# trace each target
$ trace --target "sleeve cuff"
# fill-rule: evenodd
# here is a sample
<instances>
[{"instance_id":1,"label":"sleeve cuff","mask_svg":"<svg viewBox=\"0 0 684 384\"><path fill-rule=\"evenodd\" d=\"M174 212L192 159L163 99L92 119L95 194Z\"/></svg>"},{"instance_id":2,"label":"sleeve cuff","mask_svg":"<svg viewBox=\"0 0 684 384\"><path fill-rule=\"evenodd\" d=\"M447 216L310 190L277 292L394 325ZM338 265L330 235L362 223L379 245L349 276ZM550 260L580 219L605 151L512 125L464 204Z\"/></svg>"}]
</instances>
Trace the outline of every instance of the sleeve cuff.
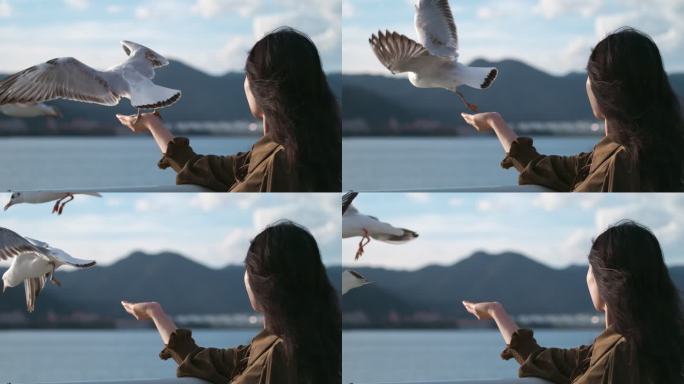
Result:
<instances>
[{"instance_id":1,"label":"sleeve cuff","mask_svg":"<svg viewBox=\"0 0 684 384\"><path fill-rule=\"evenodd\" d=\"M524 170L530 162L536 159L540 156L533 145L533 139L528 137L518 137L511 145L511 147L505 158L502 160L501 165L504 169L508 169L514 166L520 173Z\"/></svg>"},{"instance_id":2,"label":"sleeve cuff","mask_svg":"<svg viewBox=\"0 0 684 384\"><path fill-rule=\"evenodd\" d=\"M192 337L191 331L186 329L176 329L170 336L169 341L165 348L160 352L159 356L162 360L166 360L172 357L176 363L180 365L190 353L194 351L198 347Z\"/></svg>"},{"instance_id":3,"label":"sleeve cuff","mask_svg":"<svg viewBox=\"0 0 684 384\"><path fill-rule=\"evenodd\" d=\"M189 139L185 137L176 137L169 142L167 148L166 153L164 153L162 158L158 161L158 167L161 169L165 169L171 166L177 173L181 170L189 160L193 158L195 154L189 144Z\"/></svg>"},{"instance_id":4,"label":"sleeve cuff","mask_svg":"<svg viewBox=\"0 0 684 384\"><path fill-rule=\"evenodd\" d=\"M540 348L533 336L533 331L528 329L520 329L513 333L510 344L502 351L501 355L502 359L507 360L514 358L519 364L523 364L531 354Z\"/></svg>"}]
</instances>

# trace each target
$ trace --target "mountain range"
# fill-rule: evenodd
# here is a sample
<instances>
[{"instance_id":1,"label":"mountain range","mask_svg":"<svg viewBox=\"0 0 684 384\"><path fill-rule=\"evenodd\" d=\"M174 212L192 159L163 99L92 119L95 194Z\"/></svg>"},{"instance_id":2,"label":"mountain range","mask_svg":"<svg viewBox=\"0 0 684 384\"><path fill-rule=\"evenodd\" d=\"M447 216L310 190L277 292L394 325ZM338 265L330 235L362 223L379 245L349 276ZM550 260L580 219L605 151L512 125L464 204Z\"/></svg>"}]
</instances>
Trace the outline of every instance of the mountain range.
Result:
<instances>
[{"instance_id":1,"label":"mountain range","mask_svg":"<svg viewBox=\"0 0 684 384\"><path fill-rule=\"evenodd\" d=\"M494 84L488 90L477 90L466 87L459 88L469 101L478 105L480 111L499 111L508 122L590 121L594 120L585 90L586 74L573 72L563 76L553 75L516 60L490 61L478 59L468 65L482 67L497 67L500 73ZM347 135L355 133L350 129L350 121L365 121L371 129L364 134L392 133L393 126L403 126L402 132L410 131L412 123L427 121L449 126L463 126L460 112L469 112L455 94L441 89L417 89L404 76L345 75L343 79L343 116ZM684 95L684 74L672 74L670 78L672 86L679 95Z\"/></svg>"}]
</instances>

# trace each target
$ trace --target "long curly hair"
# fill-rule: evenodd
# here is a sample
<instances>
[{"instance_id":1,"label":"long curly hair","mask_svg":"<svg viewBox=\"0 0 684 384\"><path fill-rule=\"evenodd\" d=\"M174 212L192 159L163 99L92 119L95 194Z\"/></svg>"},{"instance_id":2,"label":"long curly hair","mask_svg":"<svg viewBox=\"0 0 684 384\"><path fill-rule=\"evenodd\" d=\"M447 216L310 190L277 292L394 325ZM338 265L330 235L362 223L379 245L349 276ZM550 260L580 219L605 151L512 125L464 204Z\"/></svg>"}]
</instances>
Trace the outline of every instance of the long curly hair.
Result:
<instances>
[{"instance_id":1,"label":"long curly hair","mask_svg":"<svg viewBox=\"0 0 684 384\"><path fill-rule=\"evenodd\" d=\"M641 371L657 383L683 383L684 351L684 324L679 293L668 272L658 240L649 229L632 221L622 221L605 231L594 240L589 256L589 260L601 297L607 305L612 327L630 343L635 354L632 360L638 363Z\"/></svg>"},{"instance_id":2,"label":"long curly hair","mask_svg":"<svg viewBox=\"0 0 684 384\"><path fill-rule=\"evenodd\" d=\"M647 191L679 191L683 190L684 162L684 122L681 109L681 103L671 86L657 46L649 36L632 28L623 28L603 39L592 51L587 67L592 89L602 113L611 121L610 129L618 143L626 147L629 156L640 175L641 189Z\"/></svg>"},{"instance_id":3,"label":"long curly hair","mask_svg":"<svg viewBox=\"0 0 684 384\"><path fill-rule=\"evenodd\" d=\"M297 367L290 370L289 384L341 383L341 313L339 305L338 294L330 283L315 239L306 229L290 221L280 221L268 227L252 240L245 261L246 269L254 296L264 314L267 329L283 339L288 367Z\"/></svg>"},{"instance_id":4,"label":"long curly hair","mask_svg":"<svg viewBox=\"0 0 684 384\"><path fill-rule=\"evenodd\" d=\"M269 128L277 142L284 146L287 162L292 173L297 175L301 184L305 189L321 192L339 192L341 188L341 115L339 105L327 81L316 46L306 35L287 26L270 33L257 42L249 53L245 68L252 93L268 120Z\"/></svg>"}]
</instances>

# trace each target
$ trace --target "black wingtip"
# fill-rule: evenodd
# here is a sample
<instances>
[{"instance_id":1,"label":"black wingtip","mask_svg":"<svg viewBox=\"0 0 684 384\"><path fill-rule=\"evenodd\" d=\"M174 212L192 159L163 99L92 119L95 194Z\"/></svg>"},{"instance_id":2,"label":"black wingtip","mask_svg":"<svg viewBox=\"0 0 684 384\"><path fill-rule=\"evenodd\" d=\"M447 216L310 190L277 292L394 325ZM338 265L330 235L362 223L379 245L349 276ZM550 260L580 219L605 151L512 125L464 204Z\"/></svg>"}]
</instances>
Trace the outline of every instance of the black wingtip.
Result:
<instances>
[{"instance_id":1,"label":"black wingtip","mask_svg":"<svg viewBox=\"0 0 684 384\"><path fill-rule=\"evenodd\" d=\"M492 69L487 76L484 81L481 85L481 89L485 89L490 87L498 75L498 70L496 69Z\"/></svg>"},{"instance_id":2,"label":"black wingtip","mask_svg":"<svg viewBox=\"0 0 684 384\"><path fill-rule=\"evenodd\" d=\"M170 98L166 100L153 104L134 106L132 107L143 109L155 109L160 108L167 107L173 104L179 100L181 96L181 92L178 92L175 94Z\"/></svg>"}]
</instances>

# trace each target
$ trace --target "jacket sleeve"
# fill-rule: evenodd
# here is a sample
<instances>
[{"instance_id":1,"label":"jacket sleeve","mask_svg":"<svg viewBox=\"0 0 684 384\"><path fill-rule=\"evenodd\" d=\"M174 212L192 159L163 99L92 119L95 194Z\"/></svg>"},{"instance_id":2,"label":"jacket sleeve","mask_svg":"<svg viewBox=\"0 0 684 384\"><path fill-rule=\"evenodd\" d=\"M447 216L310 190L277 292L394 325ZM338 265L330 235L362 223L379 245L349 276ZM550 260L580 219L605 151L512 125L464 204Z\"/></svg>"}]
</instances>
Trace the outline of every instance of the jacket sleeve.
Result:
<instances>
[{"instance_id":1,"label":"jacket sleeve","mask_svg":"<svg viewBox=\"0 0 684 384\"><path fill-rule=\"evenodd\" d=\"M205 348L197 346L191 335L191 330L178 329L171 334L169 342L160 353L160 358L164 360L171 358L178 364L177 371L177 377L193 377L205 380L217 384L223 384L227 383L244 368L248 352L248 346L227 349Z\"/></svg>"},{"instance_id":2,"label":"jacket sleeve","mask_svg":"<svg viewBox=\"0 0 684 384\"><path fill-rule=\"evenodd\" d=\"M534 338L532 330L520 329L514 333L510 343L502 353L502 358L507 360L513 358L520 364L519 373L519 377L535 377L544 379L559 384L568 384L575 375L576 370L581 366L590 353L590 347L584 346L572 349L546 348L539 346Z\"/></svg>"},{"instance_id":3,"label":"jacket sleeve","mask_svg":"<svg viewBox=\"0 0 684 384\"><path fill-rule=\"evenodd\" d=\"M500 165L506 169L514 167L520 172L519 179L519 185L540 185L561 192L568 192L573 190L575 184L587 175L592 155L591 153L583 153L573 156L548 156L539 154L534 146L532 138L520 137L512 143L510 150Z\"/></svg>"},{"instance_id":4,"label":"jacket sleeve","mask_svg":"<svg viewBox=\"0 0 684 384\"><path fill-rule=\"evenodd\" d=\"M167 150L158 164L159 168L164 169L171 167L177 173L176 184L187 184L199 185L215 191L227 192L238 181L236 176L246 164L249 157L249 152L226 156L204 155L196 154L190 146L188 138L178 137L169 142Z\"/></svg>"}]
</instances>

